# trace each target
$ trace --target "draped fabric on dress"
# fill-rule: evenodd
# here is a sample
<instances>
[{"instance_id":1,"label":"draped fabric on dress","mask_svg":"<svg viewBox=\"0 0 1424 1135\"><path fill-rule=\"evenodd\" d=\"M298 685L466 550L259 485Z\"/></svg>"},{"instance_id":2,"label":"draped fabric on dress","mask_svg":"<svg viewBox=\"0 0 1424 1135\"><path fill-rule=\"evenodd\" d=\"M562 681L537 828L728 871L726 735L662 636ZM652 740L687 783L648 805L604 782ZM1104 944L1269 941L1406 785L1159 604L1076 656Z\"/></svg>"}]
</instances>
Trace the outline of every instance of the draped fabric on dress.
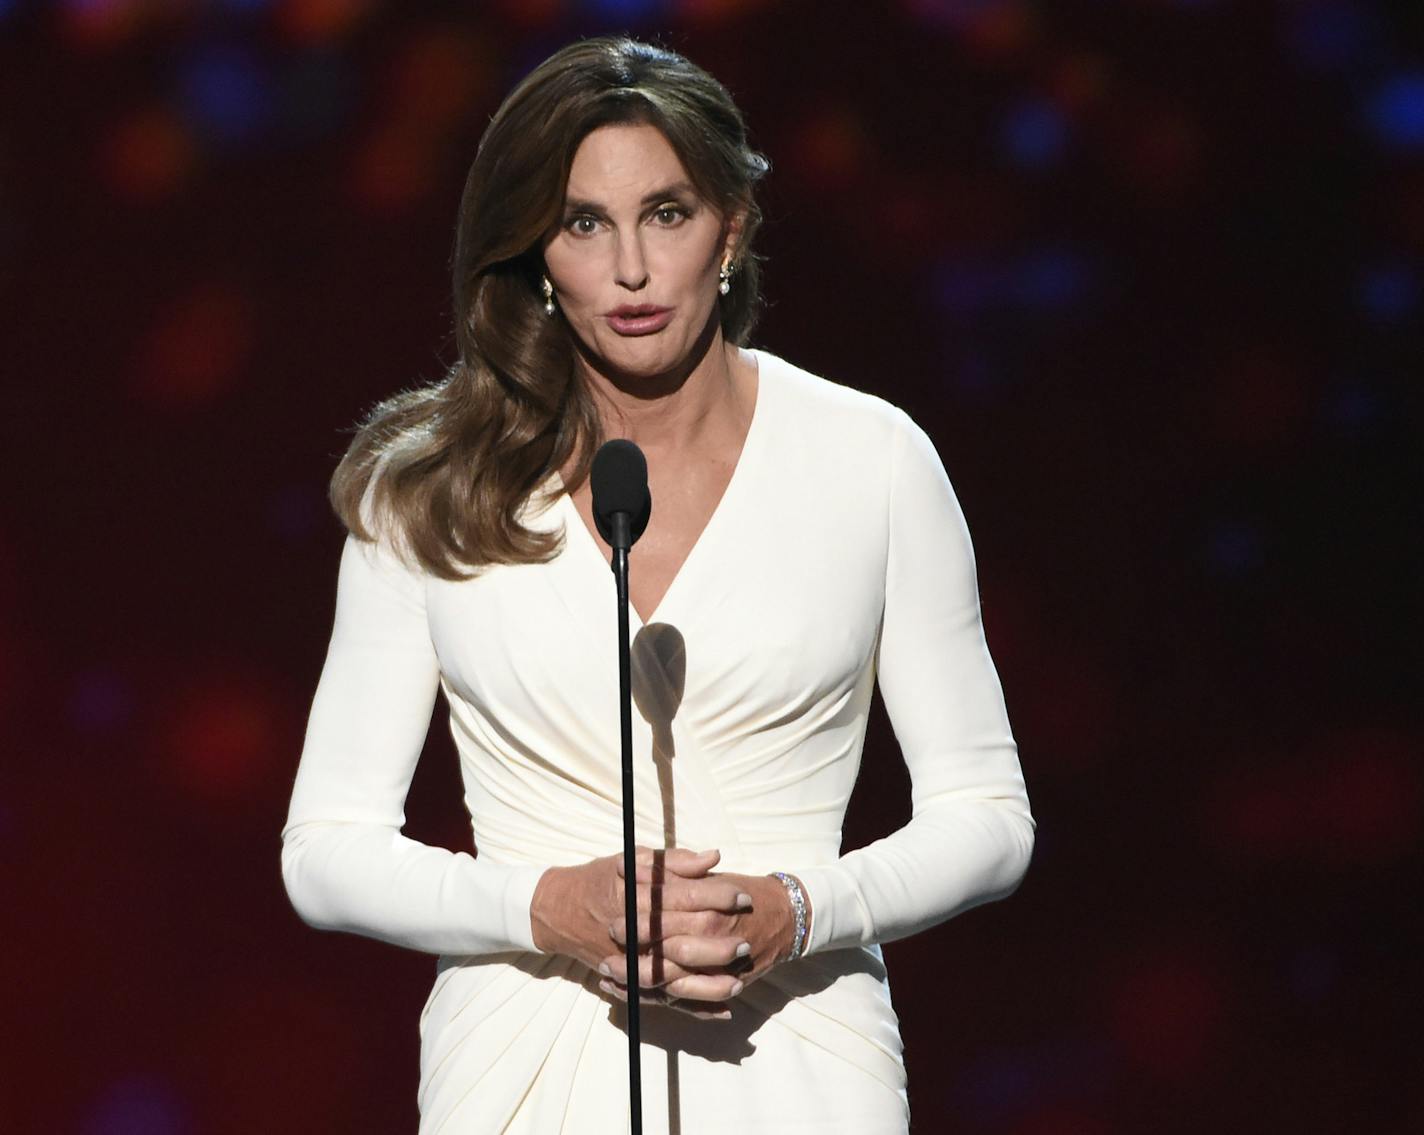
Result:
<instances>
[{"instance_id":1,"label":"draped fabric on dress","mask_svg":"<svg viewBox=\"0 0 1424 1135\"><path fill-rule=\"evenodd\" d=\"M1013 890L1029 861L1034 827L996 673L982 635L972 550L959 505L932 444L904 413L877 398L826 382L760 349L755 415L730 484L690 555L646 625L633 613L635 803L640 844L721 849L720 871L798 873L814 910L807 954L747 987L728 1022L702 1022L657 1006L643 1010L644 1121L648 1132L905 1131L908 1107L899 1031L879 946ZM528 904L543 869L614 853L622 848L615 617L611 576L599 547L556 480L528 522L564 532L562 552L547 564L491 567L470 581L444 582L405 567L389 544L348 541L342 556L335 631L313 708L284 836L283 873L292 902L307 921L442 955L420 1022L421 1135L506 1131L623 1132L627 1122L625 1017L582 964L534 949ZM446 695L478 857L428 847L401 835L404 799L438 688ZM841 822L859 767L870 699L877 677L912 779L912 821L871 846L840 855Z\"/></svg>"}]
</instances>

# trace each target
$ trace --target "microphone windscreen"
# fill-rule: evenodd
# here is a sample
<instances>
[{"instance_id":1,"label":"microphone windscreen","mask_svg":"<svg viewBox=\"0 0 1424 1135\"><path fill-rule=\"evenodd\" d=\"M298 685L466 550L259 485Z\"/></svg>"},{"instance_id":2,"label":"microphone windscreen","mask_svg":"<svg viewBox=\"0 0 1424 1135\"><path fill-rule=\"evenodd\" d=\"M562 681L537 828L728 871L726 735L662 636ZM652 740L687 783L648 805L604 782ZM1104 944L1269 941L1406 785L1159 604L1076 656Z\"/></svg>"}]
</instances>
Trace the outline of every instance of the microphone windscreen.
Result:
<instances>
[{"instance_id":1,"label":"microphone windscreen","mask_svg":"<svg viewBox=\"0 0 1424 1135\"><path fill-rule=\"evenodd\" d=\"M628 439L613 439L601 446L593 460L590 477L594 518L600 533L607 542L612 542L612 515L618 512L627 513L631 521L631 539L635 543L644 530L650 517L651 502L648 484L646 459L638 446Z\"/></svg>"}]
</instances>

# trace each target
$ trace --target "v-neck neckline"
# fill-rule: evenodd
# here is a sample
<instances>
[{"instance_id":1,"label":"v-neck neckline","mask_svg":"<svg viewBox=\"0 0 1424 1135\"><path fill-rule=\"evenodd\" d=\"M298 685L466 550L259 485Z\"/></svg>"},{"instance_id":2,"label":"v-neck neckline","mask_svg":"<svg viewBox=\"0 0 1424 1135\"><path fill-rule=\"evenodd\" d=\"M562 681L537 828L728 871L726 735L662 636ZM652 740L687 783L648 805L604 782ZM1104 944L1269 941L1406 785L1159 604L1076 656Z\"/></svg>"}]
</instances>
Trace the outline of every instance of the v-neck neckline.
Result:
<instances>
[{"instance_id":1,"label":"v-neck neckline","mask_svg":"<svg viewBox=\"0 0 1424 1135\"><path fill-rule=\"evenodd\" d=\"M630 599L628 606L630 618L640 628L657 623L705 544L718 526L725 523L719 519L727 512L739 485L746 480L745 468L756 455L766 413L768 363L773 358L758 348L747 348L757 359L757 386L751 419L733 470L721 495L646 621ZM559 506L565 510L565 540L569 540L568 531L570 524L582 533L578 538L605 572L610 570L610 563L559 476L555 471L560 495ZM630 553L630 571L635 569L636 555Z\"/></svg>"}]
</instances>

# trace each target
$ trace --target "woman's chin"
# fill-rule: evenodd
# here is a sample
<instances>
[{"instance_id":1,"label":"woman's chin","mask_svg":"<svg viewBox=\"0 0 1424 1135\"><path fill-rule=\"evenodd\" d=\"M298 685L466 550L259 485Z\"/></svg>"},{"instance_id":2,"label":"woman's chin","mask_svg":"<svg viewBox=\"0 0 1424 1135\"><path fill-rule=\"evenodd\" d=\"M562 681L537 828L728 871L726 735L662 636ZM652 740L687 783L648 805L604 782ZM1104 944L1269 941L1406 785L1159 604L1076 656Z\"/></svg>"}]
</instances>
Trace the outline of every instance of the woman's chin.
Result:
<instances>
[{"instance_id":1,"label":"woman's chin","mask_svg":"<svg viewBox=\"0 0 1424 1135\"><path fill-rule=\"evenodd\" d=\"M641 336L623 336L612 342L600 345L599 356L611 371L634 379L641 376L651 378L666 374L684 364L693 344L670 341L665 331Z\"/></svg>"},{"instance_id":2,"label":"woman's chin","mask_svg":"<svg viewBox=\"0 0 1424 1135\"><path fill-rule=\"evenodd\" d=\"M576 331L580 351L590 367L631 390L640 382L681 382L697 367L716 338L719 325L712 310L701 325L700 333L692 333L682 313L667 326L657 331L641 334L621 334L607 325L581 328Z\"/></svg>"}]
</instances>

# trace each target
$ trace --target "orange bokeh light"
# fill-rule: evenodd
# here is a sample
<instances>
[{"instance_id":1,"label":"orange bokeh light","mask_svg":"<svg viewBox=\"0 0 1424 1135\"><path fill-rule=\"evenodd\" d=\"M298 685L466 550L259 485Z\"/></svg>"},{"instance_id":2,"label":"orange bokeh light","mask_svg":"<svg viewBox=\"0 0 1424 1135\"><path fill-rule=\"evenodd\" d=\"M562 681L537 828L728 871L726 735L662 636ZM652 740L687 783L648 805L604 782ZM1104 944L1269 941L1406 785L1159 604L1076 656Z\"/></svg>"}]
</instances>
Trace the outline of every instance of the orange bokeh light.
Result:
<instances>
[{"instance_id":1,"label":"orange bokeh light","mask_svg":"<svg viewBox=\"0 0 1424 1135\"><path fill-rule=\"evenodd\" d=\"M429 191L432 181L430 144L427 140L397 126L385 126L375 131L356 154L352 179L353 191L358 201L367 207L379 210L399 209L414 202Z\"/></svg>"},{"instance_id":2,"label":"orange bokeh light","mask_svg":"<svg viewBox=\"0 0 1424 1135\"><path fill-rule=\"evenodd\" d=\"M211 284L199 288L169 304L158 317L142 346L135 388L141 398L166 409L179 410L202 407L215 401L230 389L249 354L253 337L252 317L247 296L227 284Z\"/></svg>"},{"instance_id":3,"label":"orange bokeh light","mask_svg":"<svg viewBox=\"0 0 1424 1135\"><path fill-rule=\"evenodd\" d=\"M372 5L369 0L286 0L277 7L276 24L285 37L298 43L313 44L340 37L350 31L366 16Z\"/></svg>"},{"instance_id":4,"label":"orange bokeh light","mask_svg":"<svg viewBox=\"0 0 1424 1135\"><path fill-rule=\"evenodd\" d=\"M185 180L195 165L195 152L190 138L174 114L165 108L153 108L134 113L120 123L105 140L101 149L101 166L107 181L118 192L133 199L150 200L171 195Z\"/></svg>"},{"instance_id":5,"label":"orange bokeh light","mask_svg":"<svg viewBox=\"0 0 1424 1135\"><path fill-rule=\"evenodd\" d=\"M138 0L72 0L62 6L59 21L59 34L73 46L102 49L116 46L131 37L140 30L153 5Z\"/></svg>"},{"instance_id":6,"label":"orange bokeh light","mask_svg":"<svg viewBox=\"0 0 1424 1135\"><path fill-rule=\"evenodd\" d=\"M290 758L290 744L275 697L249 679L213 674L178 692L173 710L162 727L164 765L172 781L185 795L215 802L236 802L265 789L265 779L280 759Z\"/></svg>"}]
</instances>

